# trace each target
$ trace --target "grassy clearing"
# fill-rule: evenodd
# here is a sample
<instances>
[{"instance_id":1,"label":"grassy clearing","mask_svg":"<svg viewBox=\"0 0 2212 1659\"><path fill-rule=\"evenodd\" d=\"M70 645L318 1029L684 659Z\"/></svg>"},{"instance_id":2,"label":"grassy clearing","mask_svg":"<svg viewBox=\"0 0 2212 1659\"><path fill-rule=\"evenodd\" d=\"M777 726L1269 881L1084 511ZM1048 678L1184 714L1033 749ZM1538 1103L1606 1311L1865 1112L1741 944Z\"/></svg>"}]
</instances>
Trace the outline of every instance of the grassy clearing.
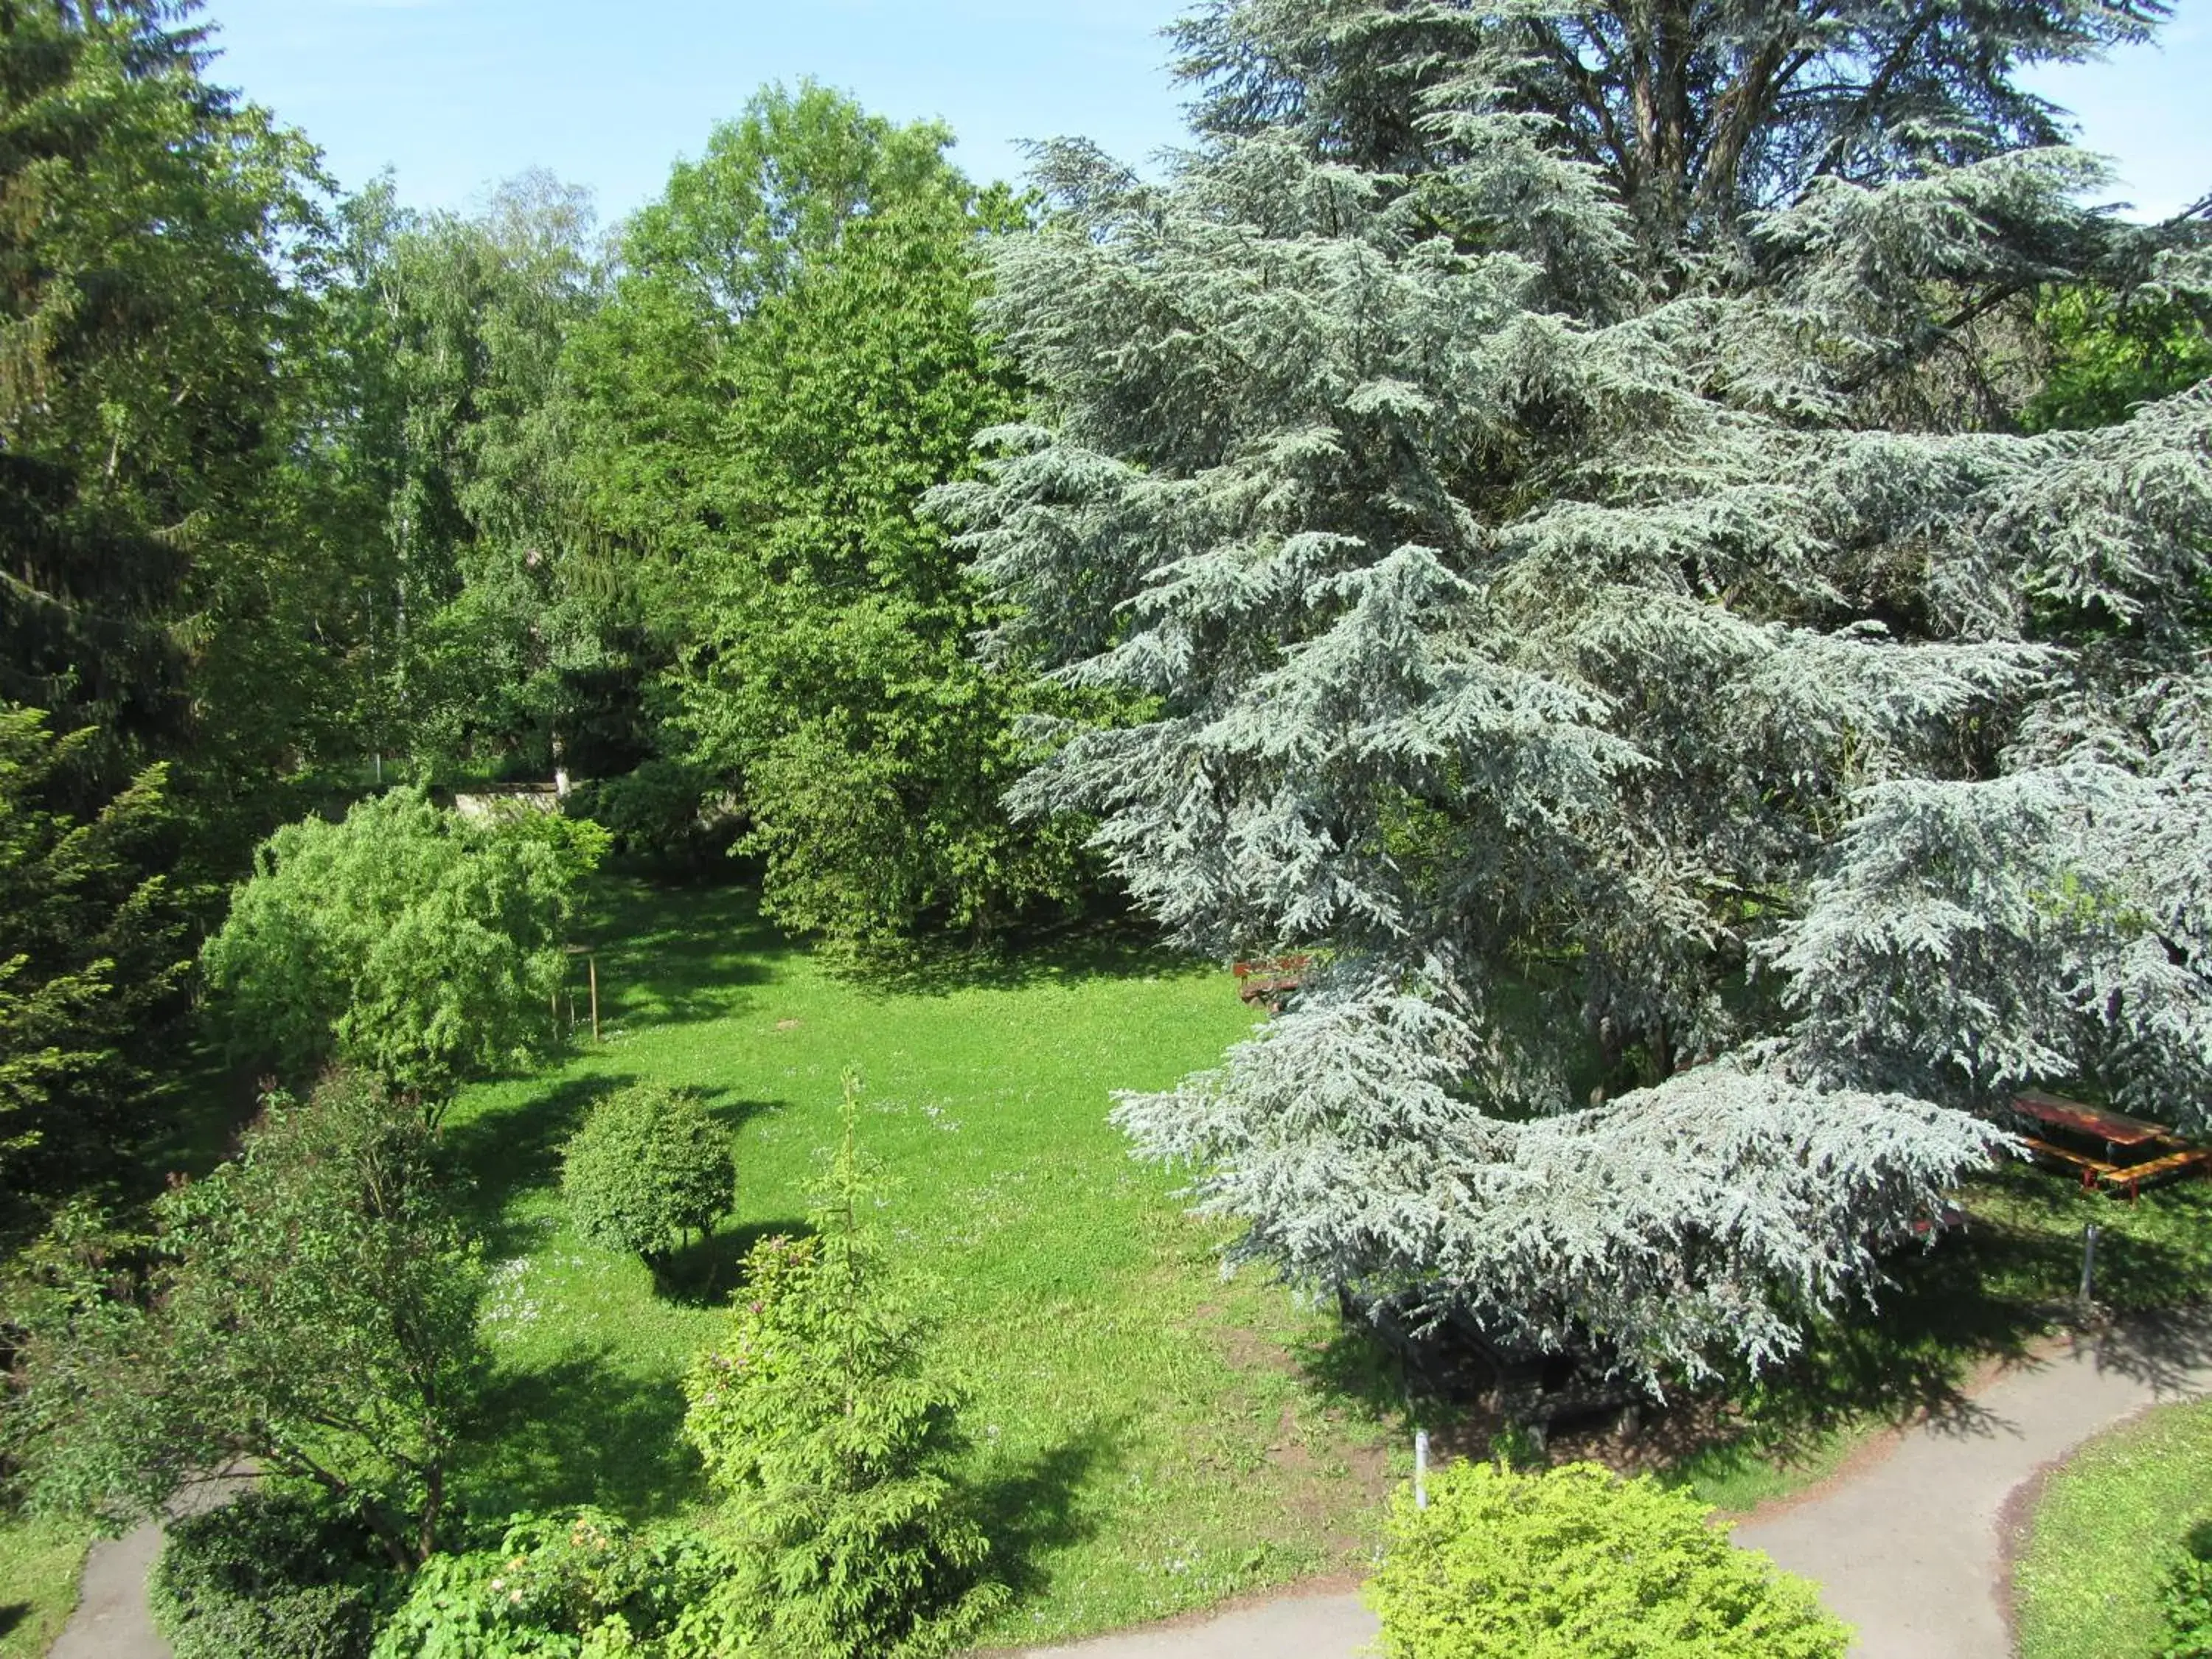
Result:
<instances>
[{"instance_id":1,"label":"grassy clearing","mask_svg":"<svg viewBox=\"0 0 2212 1659\"><path fill-rule=\"evenodd\" d=\"M473 1177L495 1274L485 1318L499 1360L489 1432L471 1461L466 1496L483 1508L592 1500L643 1519L700 1514L707 1497L680 1432L682 1370L714 1334L744 1249L763 1232L798 1227L817 1153L833 1138L843 1070L862 1076L864 1143L892 1182L882 1222L907 1267L927 1281L943 1316L942 1351L975 1387L969 1468L1022 1596L994 1640L1060 1638L1164 1614L1365 1557L1367 1515L1385 1480L1391 1429L1299 1364L1334 1322L1253 1277L1223 1282L1216 1267L1219 1232L1182 1214L1171 1175L1136 1164L1105 1116L1110 1088L1158 1086L1212 1060L1250 1024L1226 976L1121 940L1093 938L997 967L971 963L872 981L836 975L758 921L749 894L725 888L667 893L612 884L595 928L607 1040L539 1078L471 1091L450 1115L447 1139ZM555 1187L558 1147L598 1093L644 1076L698 1090L731 1129L740 1166L736 1221L654 1279L641 1263L588 1249L568 1231Z\"/></svg>"},{"instance_id":2,"label":"grassy clearing","mask_svg":"<svg viewBox=\"0 0 2212 1659\"><path fill-rule=\"evenodd\" d=\"M0 1659L37 1659L56 1638L76 1603L78 1580L91 1534L87 1526L68 1521L30 1519L0 1522Z\"/></svg>"},{"instance_id":3,"label":"grassy clearing","mask_svg":"<svg viewBox=\"0 0 2212 1659\"><path fill-rule=\"evenodd\" d=\"M2191 1527L2212 1516L2212 1401L2160 1407L2092 1441L2051 1477L2033 1518L2029 1540L2014 1573L2021 1659L2146 1659L2163 1650L2168 1635L2159 1601L2165 1577Z\"/></svg>"}]
</instances>

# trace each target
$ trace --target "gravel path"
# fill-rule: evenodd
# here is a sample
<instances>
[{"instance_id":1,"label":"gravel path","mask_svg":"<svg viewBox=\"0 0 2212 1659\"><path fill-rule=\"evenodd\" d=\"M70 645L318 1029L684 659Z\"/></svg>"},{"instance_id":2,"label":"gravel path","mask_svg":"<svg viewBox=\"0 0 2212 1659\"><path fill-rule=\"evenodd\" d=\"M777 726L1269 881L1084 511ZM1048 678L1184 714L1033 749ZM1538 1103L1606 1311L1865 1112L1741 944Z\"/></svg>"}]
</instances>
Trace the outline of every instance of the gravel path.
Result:
<instances>
[{"instance_id":1,"label":"gravel path","mask_svg":"<svg viewBox=\"0 0 2212 1659\"><path fill-rule=\"evenodd\" d=\"M173 1659L172 1647L153 1625L146 1595L146 1577L161 1550L161 1529L150 1522L119 1539L96 1540L88 1554L77 1605L59 1637L47 1651L46 1659ZM170 1505L172 1517L197 1513L229 1500L252 1478L248 1473L227 1471L189 1488Z\"/></svg>"},{"instance_id":2,"label":"gravel path","mask_svg":"<svg viewBox=\"0 0 2212 1659\"><path fill-rule=\"evenodd\" d=\"M2151 1405L2212 1390L2212 1312L2122 1327L2101 1337L2058 1347L2002 1376L1953 1410L1875 1445L1828 1483L1748 1519L1735 1535L1823 1585L1826 1604L1858 1628L1863 1659L2008 1659L2012 1648L2002 1601L2006 1555L2000 1533L2007 1497L2086 1438ZM1025 1659L1356 1659L1376 1627L1353 1593L1287 1597L1203 1622L1183 1622L1030 1652Z\"/></svg>"}]
</instances>

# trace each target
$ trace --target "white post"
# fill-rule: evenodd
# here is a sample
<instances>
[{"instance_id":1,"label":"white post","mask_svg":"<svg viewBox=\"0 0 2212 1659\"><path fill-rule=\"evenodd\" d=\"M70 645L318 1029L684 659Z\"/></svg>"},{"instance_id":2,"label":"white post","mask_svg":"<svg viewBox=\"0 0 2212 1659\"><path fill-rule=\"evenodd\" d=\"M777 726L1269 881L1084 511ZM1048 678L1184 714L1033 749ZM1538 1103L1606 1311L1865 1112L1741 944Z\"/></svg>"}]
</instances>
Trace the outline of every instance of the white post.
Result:
<instances>
[{"instance_id":1,"label":"white post","mask_svg":"<svg viewBox=\"0 0 2212 1659\"><path fill-rule=\"evenodd\" d=\"M1425 1483L1430 1447L1429 1436L1425 1428L1417 1428L1414 1438L1414 1492L1417 1509L1424 1510L1428 1506Z\"/></svg>"}]
</instances>

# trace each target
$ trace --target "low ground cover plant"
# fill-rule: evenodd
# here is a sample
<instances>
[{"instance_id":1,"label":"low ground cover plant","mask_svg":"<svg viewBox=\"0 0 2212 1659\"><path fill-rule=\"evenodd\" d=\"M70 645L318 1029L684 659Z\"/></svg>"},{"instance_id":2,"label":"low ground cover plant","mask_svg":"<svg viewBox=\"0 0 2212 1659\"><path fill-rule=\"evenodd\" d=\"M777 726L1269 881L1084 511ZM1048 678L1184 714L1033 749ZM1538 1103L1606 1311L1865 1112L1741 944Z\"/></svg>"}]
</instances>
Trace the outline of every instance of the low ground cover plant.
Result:
<instances>
[{"instance_id":1,"label":"low ground cover plant","mask_svg":"<svg viewBox=\"0 0 2212 1659\"><path fill-rule=\"evenodd\" d=\"M590 1243L655 1262L672 1255L694 1232L707 1233L733 1208L737 1170L726 1133L695 1095L647 1080L618 1090L598 1104L563 1152L562 1193L578 1233Z\"/></svg>"},{"instance_id":2,"label":"low ground cover plant","mask_svg":"<svg viewBox=\"0 0 2212 1659\"><path fill-rule=\"evenodd\" d=\"M2200 1522L2186 1540L2181 1557L2169 1572L2162 1601L2169 1636L2160 1659L2212 1659L2212 1528Z\"/></svg>"},{"instance_id":3,"label":"low ground cover plant","mask_svg":"<svg viewBox=\"0 0 2212 1659\"><path fill-rule=\"evenodd\" d=\"M1778 1571L1765 1555L1735 1547L1700 1502L1644 1478L1624 1481L1595 1463L1571 1464L1541 1473L1520 1473L1498 1464L1473 1462L1444 1469L1428 1481L1425 1508L1407 1490L1391 1500L1384 1565L1367 1585L1367 1598L1382 1621L1381 1650L1386 1659L1843 1659L1850 1631L1821 1608L1812 1584Z\"/></svg>"},{"instance_id":4,"label":"low ground cover plant","mask_svg":"<svg viewBox=\"0 0 2212 1659\"><path fill-rule=\"evenodd\" d=\"M735 1568L726 1552L689 1528L639 1529L595 1507L579 1506L539 1515L518 1515L479 1547L433 1558L411 1577L404 1601L377 1637L374 1659L501 1659L526 1655L539 1659L656 1656L699 1650L674 1640L680 1620Z\"/></svg>"}]
</instances>

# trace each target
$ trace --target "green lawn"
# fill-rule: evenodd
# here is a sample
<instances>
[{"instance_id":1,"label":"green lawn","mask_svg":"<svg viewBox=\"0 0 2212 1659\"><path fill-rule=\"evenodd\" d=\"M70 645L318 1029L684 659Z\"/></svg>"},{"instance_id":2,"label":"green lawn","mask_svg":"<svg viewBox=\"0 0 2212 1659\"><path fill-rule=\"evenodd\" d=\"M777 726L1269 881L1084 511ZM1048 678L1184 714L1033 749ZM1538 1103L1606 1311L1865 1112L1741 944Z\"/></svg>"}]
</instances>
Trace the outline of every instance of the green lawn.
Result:
<instances>
[{"instance_id":1,"label":"green lawn","mask_svg":"<svg viewBox=\"0 0 2212 1659\"><path fill-rule=\"evenodd\" d=\"M2021 1659L2148 1659L2163 1650L2168 1635L2159 1601L2165 1577L2191 1528L2212 1519L2212 1401L2161 1407L2088 1443L2050 1478L2033 1518L2030 1537L2014 1574Z\"/></svg>"},{"instance_id":2,"label":"green lawn","mask_svg":"<svg viewBox=\"0 0 2212 1659\"><path fill-rule=\"evenodd\" d=\"M63 1520L0 1521L0 1659L38 1659L56 1638L76 1603L77 1581L90 1535L88 1527Z\"/></svg>"},{"instance_id":3,"label":"green lawn","mask_svg":"<svg viewBox=\"0 0 2212 1659\"><path fill-rule=\"evenodd\" d=\"M1095 937L1000 965L966 963L871 979L835 975L757 920L750 895L730 888L662 892L611 883L595 938L606 1037L539 1078L472 1090L453 1109L446 1135L476 1184L495 1279L485 1319L499 1360L492 1429L467 1471L467 1496L483 1508L596 1500L645 1519L699 1513L708 1498L680 1432L680 1373L716 1332L743 1248L764 1231L798 1226L817 1152L833 1138L844 1069L863 1079L863 1142L891 1179L881 1226L943 1311L942 1353L974 1383L970 1465L1021 1596L994 1640L1057 1638L1150 1618L1363 1558L1395 1433L1297 1363L1334 1322L1252 1275L1220 1279L1217 1231L1183 1215L1173 1175L1136 1164L1105 1116L1115 1086L1158 1086L1215 1059L1251 1022L1226 975L1115 939ZM568 1230L555 1187L559 1146L599 1091L641 1076L696 1088L730 1127L740 1169L736 1221L654 1280L642 1264L586 1249Z\"/></svg>"}]
</instances>

